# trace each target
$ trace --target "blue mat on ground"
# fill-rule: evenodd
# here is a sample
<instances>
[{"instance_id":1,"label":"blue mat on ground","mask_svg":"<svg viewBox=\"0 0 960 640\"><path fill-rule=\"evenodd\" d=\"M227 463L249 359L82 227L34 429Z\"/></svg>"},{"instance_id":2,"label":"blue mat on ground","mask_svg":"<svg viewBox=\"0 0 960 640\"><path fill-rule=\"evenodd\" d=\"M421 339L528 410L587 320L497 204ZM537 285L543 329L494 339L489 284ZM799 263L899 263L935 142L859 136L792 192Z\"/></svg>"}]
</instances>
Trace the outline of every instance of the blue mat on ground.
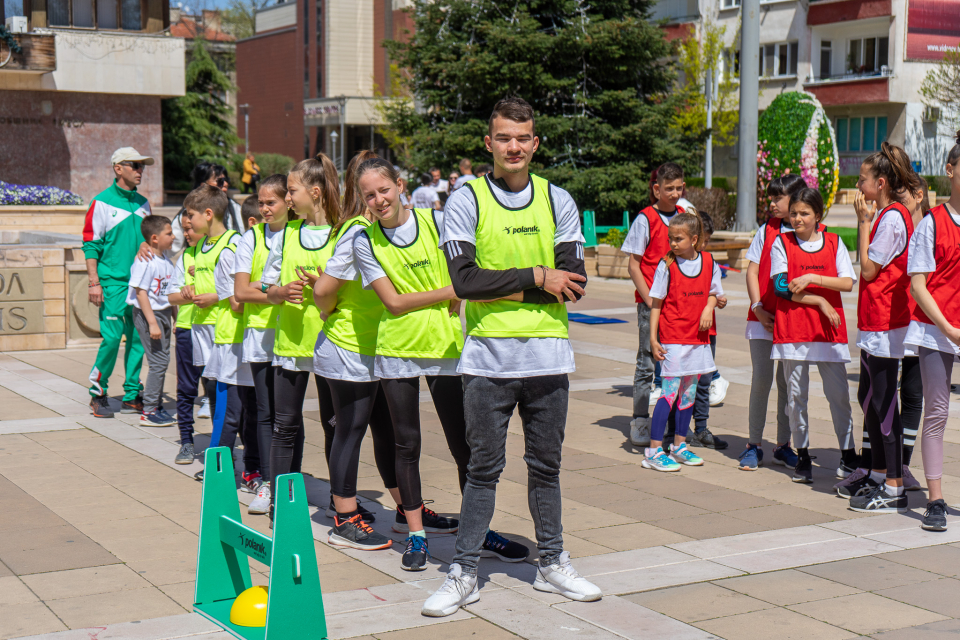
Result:
<instances>
[{"instance_id":1,"label":"blue mat on ground","mask_svg":"<svg viewBox=\"0 0 960 640\"><path fill-rule=\"evenodd\" d=\"M625 320L595 316L578 313L568 313L568 319L571 321L586 324L603 324L626 323Z\"/></svg>"}]
</instances>

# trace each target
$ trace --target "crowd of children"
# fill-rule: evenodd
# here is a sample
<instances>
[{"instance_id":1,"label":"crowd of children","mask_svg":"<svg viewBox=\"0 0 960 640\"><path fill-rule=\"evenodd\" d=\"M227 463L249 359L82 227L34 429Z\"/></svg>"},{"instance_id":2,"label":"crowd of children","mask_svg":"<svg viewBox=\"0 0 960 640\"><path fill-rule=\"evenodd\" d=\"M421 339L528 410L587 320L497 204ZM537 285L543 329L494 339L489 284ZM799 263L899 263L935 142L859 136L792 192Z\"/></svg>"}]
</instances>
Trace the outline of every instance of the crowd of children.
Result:
<instances>
[{"instance_id":1,"label":"crowd of children","mask_svg":"<svg viewBox=\"0 0 960 640\"><path fill-rule=\"evenodd\" d=\"M581 600L598 599L601 593L571 567L559 531L559 433L539 433L533 411L547 415L566 407L566 373L573 369L562 299L578 300L585 287L576 205L567 193L534 176L466 180L447 211L403 206L404 182L394 165L366 150L352 159L345 173L342 198L338 171L323 153L263 181L239 211L246 230L227 229L228 197L216 186L202 184L189 193L178 221L185 244L174 265L167 257L175 240L170 221L150 214L140 224L150 259L133 263L128 299L149 366L141 425L180 427L181 447L175 463L194 462L193 409L201 383L214 415L211 446L245 445L240 489L255 494L248 511L272 517L275 477L302 469L304 442L303 404L311 372L317 389L330 487L331 544L362 550L386 549L392 541L369 526L376 517L356 499L361 443L370 426L377 470L396 507L392 530L407 534L402 569L423 571L429 554L426 533L457 533L462 523L426 508L420 478L420 377L424 377L457 471L470 531L462 535L448 581L423 608L426 615L447 615L476 597L476 554L515 563L528 557L529 549L488 529L509 415L519 404L527 438L542 438L539 451L527 454L541 555L536 588ZM924 402L923 463L930 497L922 528L946 530L946 510L940 483L953 358L960 352L960 138L945 167L955 194L948 203L928 210L925 187L903 150L886 143L862 163L856 207L859 225L859 278L843 243L823 225L824 205L820 192L789 173L769 184L772 212L748 248L746 333L753 367L747 446L738 458L740 470L754 471L763 463L762 440L771 385L777 384L777 435L772 461L791 469L793 482L813 482L808 405L810 364L818 366L841 454L836 490L859 512L904 511L907 491L921 488L908 469ZM705 463L687 444L723 449L728 445L705 429L716 350L716 310L726 307L719 266L704 248L714 227L708 214L678 205L685 189L682 168L669 162L655 172L654 202L637 216L623 246L636 289L640 335L629 441L642 449L642 467L666 473ZM485 142L499 163L515 162L505 149L535 147L529 104L509 100L490 120L502 128ZM863 449L856 453L846 368L850 359L842 294L858 282L859 401L863 410ZM164 411L161 395L174 339L177 377L177 418ZM524 208L532 223L502 236L481 237L481 216L496 228ZM483 435L470 427L476 402L505 403ZM662 389L650 412L655 363L661 365ZM467 299L467 343L461 329L459 292ZM549 238L537 239L541 224L549 228ZM541 381L512 389L513 380Z\"/></svg>"}]
</instances>

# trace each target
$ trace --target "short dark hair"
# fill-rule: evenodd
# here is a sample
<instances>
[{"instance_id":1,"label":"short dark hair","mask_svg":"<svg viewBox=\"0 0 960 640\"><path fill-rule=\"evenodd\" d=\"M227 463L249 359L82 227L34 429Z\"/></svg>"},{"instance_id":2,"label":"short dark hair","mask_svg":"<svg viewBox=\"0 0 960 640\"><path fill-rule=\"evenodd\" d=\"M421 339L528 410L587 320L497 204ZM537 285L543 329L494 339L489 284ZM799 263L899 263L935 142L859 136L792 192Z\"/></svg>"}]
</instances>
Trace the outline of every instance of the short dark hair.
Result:
<instances>
[{"instance_id":1,"label":"short dark hair","mask_svg":"<svg viewBox=\"0 0 960 640\"><path fill-rule=\"evenodd\" d=\"M420 180L421 185L426 186L432 183L433 179L432 175L429 173L425 173L421 175Z\"/></svg>"},{"instance_id":2,"label":"short dark hair","mask_svg":"<svg viewBox=\"0 0 960 640\"><path fill-rule=\"evenodd\" d=\"M474 173L478 176L492 172L492 165L485 163L475 166Z\"/></svg>"},{"instance_id":3,"label":"short dark hair","mask_svg":"<svg viewBox=\"0 0 960 640\"><path fill-rule=\"evenodd\" d=\"M194 189L212 178L227 177L227 170L221 165L207 161L199 161L191 173Z\"/></svg>"},{"instance_id":4,"label":"short dark hair","mask_svg":"<svg viewBox=\"0 0 960 640\"><path fill-rule=\"evenodd\" d=\"M206 184L202 184L189 192L184 201L184 208L195 211L202 212L208 209L212 210L216 219L222 221L229 204L227 196L221 189Z\"/></svg>"},{"instance_id":5,"label":"short dark hair","mask_svg":"<svg viewBox=\"0 0 960 640\"><path fill-rule=\"evenodd\" d=\"M805 181L798 174L784 174L771 181L767 188L767 195L772 197L791 196L799 190L807 187Z\"/></svg>"},{"instance_id":6,"label":"short dark hair","mask_svg":"<svg viewBox=\"0 0 960 640\"><path fill-rule=\"evenodd\" d=\"M818 222L823 219L824 208L824 204L822 196L818 189L806 187L798 191L791 195L790 206L796 203L803 203L811 207L814 212Z\"/></svg>"},{"instance_id":7,"label":"short dark hair","mask_svg":"<svg viewBox=\"0 0 960 640\"><path fill-rule=\"evenodd\" d=\"M684 178L684 173L682 168L678 164L671 162L663 163L657 170L656 177L657 184L661 185L666 182Z\"/></svg>"},{"instance_id":8,"label":"short dark hair","mask_svg":"<svg viewBox=\"0 0 960 640\"><path fill-rule=\"evenodd\" d=\"M263 217L259 209L259 201L257 195L251 195L245 200L241 206L241 215L245 225L249 218L253 218L259 222L263 222Z\"/></svg>"},{"instance_id":9,"label":"short dark hair","mask_svg":"<svg viewBox=\"0 0 960 640\"><path fill-rule=\"evenodd\" d=\"M714 233L715 229L714 223L711 215L707 212L701 211L697 211L701 219L703 230L705 235L711 235Z\"/></svg>"},{"instance_id":10,"label":"short dark hair","mask_svg":"<svg viewBox=\"0 0 960 640\"><path fill-rule=\"evenodd\" d=\"M514 96L509 96L498 101L494 107L488 122L488 133L492 135L494 118L499 117L519 123L532 122L534 125L534 136L536 132L535 127L534 110L530 104L521 98Z\"/></svg>"},{"instance_id":11,"label":"short dark hair","mask_svg":"<svg viewBox=\"0 0 960 640\"><path fill-rule=\"evenodd\" d=\"M159 235L167 225L171 225L171 220L164 216L156 215L146 215L141 222L141 233L145 241L149 243L153 235Z\"/></svg>"}]
</instances>

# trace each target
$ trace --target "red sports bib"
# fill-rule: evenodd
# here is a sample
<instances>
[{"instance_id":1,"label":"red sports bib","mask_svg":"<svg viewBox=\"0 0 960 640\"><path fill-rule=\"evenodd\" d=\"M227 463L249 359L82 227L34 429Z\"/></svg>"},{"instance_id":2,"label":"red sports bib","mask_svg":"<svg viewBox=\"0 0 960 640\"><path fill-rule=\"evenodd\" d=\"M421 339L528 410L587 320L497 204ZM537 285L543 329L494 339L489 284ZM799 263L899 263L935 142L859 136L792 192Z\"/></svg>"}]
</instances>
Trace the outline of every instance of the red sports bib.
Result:
<instances>
[{"instance_id":1,"label":"red sports bib","mask_svg":"<svg viewBox=\"0 0 960 640\"><path fill-rule=\"evenodd\" d=\"M933 216L936 232L934 254L936 270L927 277L927 288L947 320L952 326L960 328L960 228L954 221L945 205L939 205L926 214ZM917 305L914 312L914 320L930 324L934 324Z\"/></svg>"},{"instance_id":2,"label":"red sports bib","mask_svg":"<svg viewBox=\"0 0 960 640\"><path fill-rule=\"evenodd\" d=\"M647 218L649 230L649 241L640 261L640 269L648 288L652 285L657 266L670 250L668 235L668 227L663 221L657 209L652 206L648 206L639 213ZM635 299L637 303L643 303L638 291L635 291ZM677 205L676 212L681 214L684 210Z\"/></svg>"},{"instance_id":3,"label":"red sports bib","mask_svg":"<svg viewBox=\"0 0 960 640\"><path fill-rule=\"evenodd\" d=\"M806 292L824 297L838 313L841 321L839 327L833 327L818 307L782 299L778 300L774 330L774 344L815 342L838 343L847 344L847 333L840 292L815 286L807 286ZM828 277L837 277L836 258L839 241L837 234L823 232L824 240L822 248L815 252L804 252L795 233L780 234L785 248L788 265L787 278L788 282L802 275L812 273Z\"/></svg>"},{"instance_id":4,"label":"red sports bib","mask_svg":"<svg viewBox=\"0 0 960 640\"><path fill-rule=\"evenodd\" d=\"M859 284L858 315L858 328L864 331L883 332L907 326L911 318L914 302L910 294L910 278L907 274L908 251L906 245L904 250L886 266L885 265L871 282L861 277ZM900 203L893 203L877 214L869 236L872 242L883 216L887 215L900 216L906 224L908 244L914 230L912 218L907 209Z\"/></svg>"},{"instance_id":5,"label":"red sports bib","mask_svg":"<svg viewBox=\"0 0 960 640\"><path fill-rule=\"evenodd\" d=\"M683 273L676 261L672 262L668 267L670 277L668 291L662 305L659 326L659 336L661 344L675 344L696 345L709 344L710 331L699 331L700 318L709 298L714 266L713 258L709 253L701 252L701 270L696 276L688 276Z\"/></svg>"}]
</instances>

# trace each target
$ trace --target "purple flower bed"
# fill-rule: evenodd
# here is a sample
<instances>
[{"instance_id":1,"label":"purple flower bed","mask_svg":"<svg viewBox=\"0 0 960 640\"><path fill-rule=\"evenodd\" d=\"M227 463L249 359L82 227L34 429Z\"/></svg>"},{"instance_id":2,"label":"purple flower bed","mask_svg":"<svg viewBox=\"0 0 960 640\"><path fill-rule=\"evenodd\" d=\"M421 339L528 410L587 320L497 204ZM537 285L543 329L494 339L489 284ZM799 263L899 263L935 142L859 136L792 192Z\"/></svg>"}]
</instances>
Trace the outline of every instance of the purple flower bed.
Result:
<instances>
[{"instance_id":1,"label":"purple flower bed","mask_svg":"<svg viewBox=\"0 0 960 640\"><path fill-rule=\"evenodd\" d=\"M16 185L0 181L0 206L23 205L83 205L82 197L69 191L55 187L43 186Z\"/></svg>"}]
</instances>

